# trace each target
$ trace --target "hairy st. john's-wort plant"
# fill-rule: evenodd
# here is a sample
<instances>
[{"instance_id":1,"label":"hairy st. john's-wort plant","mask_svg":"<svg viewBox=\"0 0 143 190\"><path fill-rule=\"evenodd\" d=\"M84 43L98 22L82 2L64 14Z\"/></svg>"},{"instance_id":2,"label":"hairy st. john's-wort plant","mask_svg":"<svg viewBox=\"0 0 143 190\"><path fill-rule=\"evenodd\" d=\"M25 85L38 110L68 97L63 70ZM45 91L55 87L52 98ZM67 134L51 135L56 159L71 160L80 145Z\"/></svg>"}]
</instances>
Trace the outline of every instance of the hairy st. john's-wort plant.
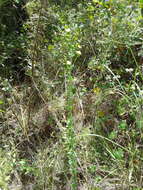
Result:
<instances>
[{"instance_id":1,"label":"hairy st. john's-wort plant","mask_svg":"<svg viewBox=\"0 0 143 190\"><path fill-rule=\"evenodd\" d=\"M60 52L62 56L60 61L64 71L65 84L66 98L67 103L66 104L66 117L67 115L65 132L64 136L65 140L65 147L67 155L68 161L69 172L71 177L70 178L70 186L71 190L77 190L78 186L77 169L77 163L76 146L77 148L75 129L74 124L73 109L75 92L76 92L74 84L74 77L72 72L74 67L74 63L78 56L81 54L80 49L80 30L76 24L72 23L69 26L67 18L63 17L61 18L62 20L61 21L64 25L64 31L61 31L60 37L56 40L58 40L57 46L60 46ZM68 19L71 20L70 16Z\"/></svg>"},{"instance_id":2,"label":"hairy st. john's-wort plant","mask_svg":"<svg viewBox=\"0 0 143 190\"><path fill-rule=\"evenodd\" d=\"M66 107L67 115L67 119L66 124L67 122L66 129L65 144L67 152L68 164L71 177L71 190L77 190L77 165L76 146L76 136L74 127L73 108L75 91L74 82L74 78L72 75L73 66L72 59L76 54L76 51L77 49L74 43L71 44L70 41L72 41L72 37L71 33L70 35L68 34L69 40L68 38L69 42L67 48L67 50L68 48L70 53L66 56L68 57L65 56L65 61L66 63L64 67L66 82L65 80L66 85L66 89L67 103ZM70 33L70 29L68 30L67 28L67 32ZM71 47L70 45L72 45L72 49Z\"/></svg>"},{"instance_id":3,"label":"hairy st. john's-wort plant","mask_svg":"<svg viewBox=\"0 0 143 190\"><path fill-rule=\"evenodd\" d=\"M70 62L66 62L70 64L66 67L67 86L67 90L66 88L67 94L67 107L66 105L67 114L66 139L66 145L67 151L68 163L71 176L71 190L76 190L77 188L77 166L76 149L76 136L74 128L73 115L73 105L74 89L73 78L71 72L72 68L72 64L71 66Z\"/></svg>"},{"instance_id":4,"label":"hairy st. john's-wort plant","mask_svg":"<svg viewBox=\"0 0 143 190\"><path fill-rule=\"evenodd\" d=\"M76 14L74 10L71 10L71 14L69 14L69 11L63 14L63 12L59 12L60 17L60 21L63 25L62 31L60 28L59 31L59 35L55 36L54 41L55 43L53 49L52 47L52 51L56 56L60 63L60 68L61 72L60 74L64 80L66 96L66 126L64 134L65 148L68 161L68 166L70 178L70 189L73 190L77 190L78 186L77 167L77 162L76 147L77 147L75 130L74 121L73 111L74 99L76 91L75 89L74 82L73 70L75 69L75 65L74 64L77 58L81 55L80 48L81 48L80 43L81 37L80 39L81 33L80 29L77 24L75 24L76 21L72 23L70 22L76 19L75 14Z\"/></svg>"}]
</instances>

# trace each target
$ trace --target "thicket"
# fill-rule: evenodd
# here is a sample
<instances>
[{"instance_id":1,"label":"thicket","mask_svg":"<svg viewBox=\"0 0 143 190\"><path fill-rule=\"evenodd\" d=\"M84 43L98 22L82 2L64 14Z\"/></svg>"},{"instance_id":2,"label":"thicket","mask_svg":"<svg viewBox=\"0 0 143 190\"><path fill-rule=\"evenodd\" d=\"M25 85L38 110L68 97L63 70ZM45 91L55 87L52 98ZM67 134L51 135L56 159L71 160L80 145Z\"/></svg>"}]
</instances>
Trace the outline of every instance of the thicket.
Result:
<instances>
[{"instance_id":1,"label":"thicket","mask_svg":"<svg viewBox=\"0 0 143 190\"><path fill-rule=\"evenodd\" d=\"M143 39L142 35L143 29L142 6L143 2L134 0L92 0L88 1L74 0L31 0L27 1L11 0L0 0L0 7L0 120L0 189L5 190L60 190L109 190L113 189L126 190L142 190L143 186L143 158L142 144L143 138L143 115L142 111L143 103Z\"/></svg>"}]
</instances>

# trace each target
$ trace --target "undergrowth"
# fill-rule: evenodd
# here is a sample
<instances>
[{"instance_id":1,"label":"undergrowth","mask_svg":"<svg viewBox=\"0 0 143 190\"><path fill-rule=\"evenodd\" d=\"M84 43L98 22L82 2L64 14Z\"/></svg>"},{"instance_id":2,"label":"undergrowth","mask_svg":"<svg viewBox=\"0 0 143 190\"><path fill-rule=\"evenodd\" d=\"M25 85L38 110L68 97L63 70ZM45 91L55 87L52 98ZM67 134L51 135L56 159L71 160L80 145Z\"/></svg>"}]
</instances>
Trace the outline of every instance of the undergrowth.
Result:
<instances>
[{"instance_id":1,"label":"undergrowth","mask_svg":"<svg viewBox=\"0 0 143 190\"><path fill-rule=\"evenodd\" d=\"M27 11L29 18L23 23L17 41L12 32L11 41L7 40L11 37L6 35L5 24L1 22L2 32L0 39L5 35L5 39L1 43L0 67L7 70L6 75L2 74L0 80L0 133L1 137L0 142L0 189L5 190L93 190L108 190L112 189L127 190L143 190L143 158L142 144L143 138L143 129L142 125L143 119L143 89L142 85L143 79L143 45L142 32L143 22L141 1L112 0L104 1L100 0L84 1L53 1L41 1L29 0L24 7ZM19 64L15 73L12 69L16 67L9 66L5 60L12 64ZM22 77L13 76L22 69ZM24 52L24 56L17 52L17 49ZM13 48L16 48L16 52L12 54ZM19 62L15 62L16 54ZM18 4L12 4L12 6L18 6ZM2 3L0 7L6 5Z\"/></svg>"}]
</instances>

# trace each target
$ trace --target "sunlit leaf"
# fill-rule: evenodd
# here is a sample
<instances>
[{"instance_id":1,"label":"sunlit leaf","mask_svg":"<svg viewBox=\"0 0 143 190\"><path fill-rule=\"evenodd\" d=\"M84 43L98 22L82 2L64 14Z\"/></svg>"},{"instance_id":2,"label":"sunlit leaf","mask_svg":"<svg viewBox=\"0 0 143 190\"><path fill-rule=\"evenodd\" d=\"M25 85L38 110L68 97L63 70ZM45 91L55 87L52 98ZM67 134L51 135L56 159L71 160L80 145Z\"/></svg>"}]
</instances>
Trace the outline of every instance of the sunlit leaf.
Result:
<instances>
[{"instance_id":1,"label":"sunlit leaf","mask_svg":"<svg viewBox=\"0 0 143 190\"><path fill-rule=\"evenodd\" d=\"M0 105L4 103L1 99L0 101Z\"/></svg>"}]
</instances>

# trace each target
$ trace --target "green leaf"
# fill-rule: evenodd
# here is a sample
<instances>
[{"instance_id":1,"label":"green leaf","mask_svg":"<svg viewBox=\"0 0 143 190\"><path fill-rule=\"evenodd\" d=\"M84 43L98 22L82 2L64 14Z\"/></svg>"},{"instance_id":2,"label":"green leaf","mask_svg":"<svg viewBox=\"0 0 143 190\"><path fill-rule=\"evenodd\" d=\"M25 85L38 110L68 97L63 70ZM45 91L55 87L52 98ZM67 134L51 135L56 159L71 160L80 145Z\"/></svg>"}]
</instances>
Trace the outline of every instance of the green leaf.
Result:
<instances>
[{"instance_id":1,"label":"green leaf","mask_svg":"<svg viewBox=\"0 0 143 190\"><path fill-rule=\"evenodd\" d=\"M20 0L15 0L16 3L20 3Z\"/></svg>"},{"instance_id":2,"label":"green leaf","mask_svg":"<svg viewBox=\"0 0 143 190\"><path fill-rule=\"evenodd\" d=\"M114 139L117 138L117 132L116 131L112 131L109 136L110 139Z\"/></svg>"},{"instance_id":3,"label":"green leaf","mask_svg":"<svg viewBox=\"0 0 143 190\"><path fill-rule=\"evenodd\" d=\"M120 149L115 150L113 153L116 159L121 160L122 159L124 154L123 150L119 148Z\"/></svg>"},{"instance_id":4,"label":"green leaf","mask_svg":"<svg viewBox=\"0 0 143 190\"><path fill-rule=\"evenodd\" d=\"M143 0L139 0L139 6L142 10L143 6Z\"/></svg>"},{"instance_id":5,"label":"green leaf","mask_svg":"<svg viewBox=\"0 0 143 190\"><path fill-rule=\"evenodd\" d=\"M0 105L4 103L1 99L0 101Z\"/></svg>"},{"instance_id":6,"label":"green leaf","mask_svg":"<svg viewBox=\"0 0 143 190\"><path fill-rule=\"evenodd\" d=\"M123 130L124 130L128 127L127 126L126 120L122 120L119 125L118 127Z\"/></svg>"}]
</instances>

